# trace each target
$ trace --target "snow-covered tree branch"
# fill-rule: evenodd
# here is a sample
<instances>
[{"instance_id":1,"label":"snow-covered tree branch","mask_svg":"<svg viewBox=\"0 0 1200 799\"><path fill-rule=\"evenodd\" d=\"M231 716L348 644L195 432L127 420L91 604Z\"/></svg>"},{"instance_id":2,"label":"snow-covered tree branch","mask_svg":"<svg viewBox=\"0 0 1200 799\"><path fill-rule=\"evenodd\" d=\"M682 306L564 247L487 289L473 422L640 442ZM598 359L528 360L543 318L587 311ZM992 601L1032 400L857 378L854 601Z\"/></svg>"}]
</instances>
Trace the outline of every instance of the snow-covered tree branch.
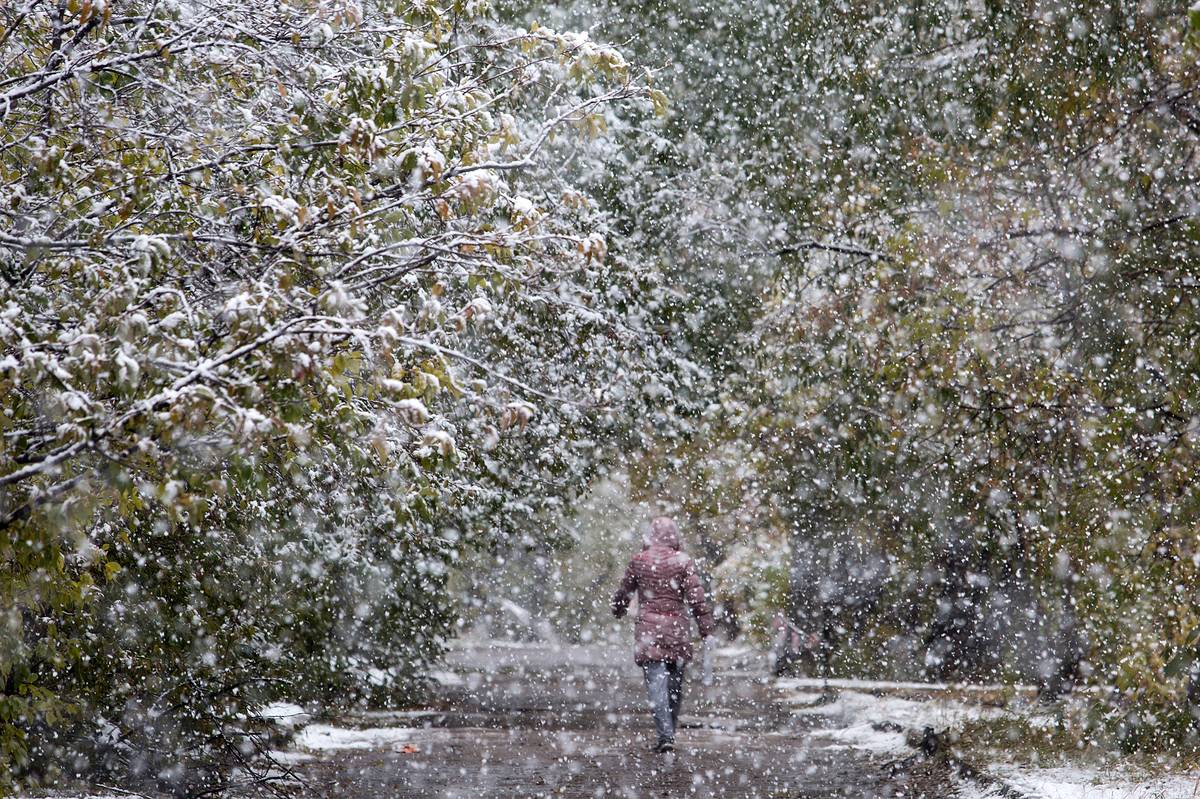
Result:
<instances>
[{"instance_id":1,"label":"snow-covered tree branch","mask_svg":"<svg viewBox=\"0 0 1200 799\"><path fill-rule=\"evenodd\" d=\"M499 23L484 3L301 3L137 0L29 1L0 8L0 449L1 689L21 705L0 724L0 760L20 766L53 753L29 749L20 732L75 700L111 710L127 700L117 688L85 697L92 685L155 681L164 699L146 712L179 716L185 749L230 715L191 702L251 676L250 663L270 662L277 677L319 663L349 691L410 690L412 670L436 651L448 624L443 574L460 541L507 535L540 513L552 514L589 479L597 453L564 448L562 439L618 429L612 410L638 397L636 386L659 367L650 335L631 322L655 278L607 255L606 220L552 164L555 151L601 136L612 118L650 106L648 87L617 51L578 34ZM186 585L189 597L138 604L143 631L126 649L91 658L71 674L124 668L129 678L83 683L40 697L26 688L72 659L47 652L93 632L126 590L162 597ZM268 609L266 576L303 551L308 564L287 576L312 629L287 669L277 654L295 634ZM193 751L180 781L215 779L229 746ZM501 489L552 471L560 489L527 499ZM127 721L123 746L166 752L151 740L167 731ZM201 575L211 569L228 572L243 594L218 601ZM364 599L377 613L339 599L362 581L391 589ZM169 606L185 614L199 649L174 636ZM46 631L41 610L65 604L81 611ZM215 643L240 625L251 655ZM357 637L331 633L334 625L375 626ZM309 583L318 562L339 580ZM360 677L376 667L390 675L383 682ZM236 605L239 623L221 626Z\"/></svg>"}]
</instances>

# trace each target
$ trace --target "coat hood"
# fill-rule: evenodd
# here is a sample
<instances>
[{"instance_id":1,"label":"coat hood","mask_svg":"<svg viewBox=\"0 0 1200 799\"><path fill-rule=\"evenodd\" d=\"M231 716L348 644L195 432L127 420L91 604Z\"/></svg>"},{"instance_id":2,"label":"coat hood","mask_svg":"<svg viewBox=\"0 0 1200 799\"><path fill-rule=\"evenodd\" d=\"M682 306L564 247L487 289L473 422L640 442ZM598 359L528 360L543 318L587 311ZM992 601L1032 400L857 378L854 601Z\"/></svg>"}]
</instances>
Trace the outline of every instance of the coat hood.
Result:
<instances>
[{"instance_id":1,"label":"coat hood","mask_svg":"<svg viewBox=\"0 0 1200 799\"><path fill-rule=\"evenodd\" d=\"M672 518L663 516L653 519L648 529L644 534L643 539L645 547L662 546L676 550L681 550L681 541L676 524Z\"/></svg>"}]
</instances>

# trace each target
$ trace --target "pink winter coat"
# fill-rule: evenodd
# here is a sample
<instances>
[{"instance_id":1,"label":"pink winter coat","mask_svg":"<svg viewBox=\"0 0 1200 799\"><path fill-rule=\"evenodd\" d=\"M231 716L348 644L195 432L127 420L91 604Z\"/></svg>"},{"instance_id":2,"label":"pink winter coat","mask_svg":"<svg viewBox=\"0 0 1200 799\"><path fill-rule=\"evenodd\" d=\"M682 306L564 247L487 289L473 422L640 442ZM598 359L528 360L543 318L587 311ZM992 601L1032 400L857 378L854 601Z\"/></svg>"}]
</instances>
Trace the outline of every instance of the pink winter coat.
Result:
<instances>
[{"instance_id":1,"label":"pink winter coat","mask_svg":"<svg viewBox=\"0 0 1200 799\"><path fill-rule=\"evenodd\" d=\"M624 615L635 589L638 597L638 610L635 628L635 660L639 665L659 661L674 661L686 662L692 658L692 628L684 605L690 609L698 624L701 637L706 637L712 633L715 625L691 558L680 551L680 539L674 522L668 517L655 518L645 538L645 548L631 559L622 581L612 600L613 614L619 618Z\"/></svg>"}]
</instances>

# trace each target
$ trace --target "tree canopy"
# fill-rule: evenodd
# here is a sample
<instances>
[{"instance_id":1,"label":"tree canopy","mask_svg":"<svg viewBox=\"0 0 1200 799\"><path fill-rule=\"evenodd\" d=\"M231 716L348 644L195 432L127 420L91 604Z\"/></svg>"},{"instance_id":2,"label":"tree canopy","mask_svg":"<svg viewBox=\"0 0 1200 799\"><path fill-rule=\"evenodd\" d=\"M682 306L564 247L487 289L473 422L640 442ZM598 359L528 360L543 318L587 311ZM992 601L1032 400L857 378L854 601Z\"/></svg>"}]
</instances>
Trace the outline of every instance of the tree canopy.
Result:
<instances>
[{"instance_id":1,"label":"tree canopy","mask_svg":"<svg viewBox=\"0 0 1200 799\"><path fill-rule=\"evenodd\" d=\"M585 485L648 385L667 373L645 317L660 289L654 275L608 253L607 222L560 167L566 152L595 149L611 114L651 116L657 98L617 51L580 34L502 23L481 3L30 2L0 11L0 396L0 687L0 782L31 769L110 769L178 789L199 790L248 757L244 738L214 734L273 697L404 696L451 630L444 574L465 548L524 534Z\"/></svg>"}]
</instances>

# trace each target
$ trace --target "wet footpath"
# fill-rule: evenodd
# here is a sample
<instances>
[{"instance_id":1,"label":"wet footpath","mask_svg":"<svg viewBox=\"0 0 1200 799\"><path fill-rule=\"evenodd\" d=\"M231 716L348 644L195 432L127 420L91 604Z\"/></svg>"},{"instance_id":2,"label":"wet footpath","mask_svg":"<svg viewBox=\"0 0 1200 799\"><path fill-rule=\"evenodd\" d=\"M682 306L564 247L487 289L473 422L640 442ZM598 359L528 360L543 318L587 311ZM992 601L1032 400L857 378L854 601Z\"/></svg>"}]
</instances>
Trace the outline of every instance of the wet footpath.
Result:
<instances>
[{"instance_id":1,"label":"wet footpath","mask_svg":"<svg viewBox=\"0 0 1200 799\"><path fill-rule=\"evenodd\" d=\"M418 711L366 713L339 721L337 726L310 728L290 764L299 778L298 795L316 797L412 799L511 799L530 797L743 797L758 799L790 797L943 797L951 790L934 779L895 769L889 759L840 744L821 734L822 715L792 713L756 656L740 662L735 656L717 657L711 685L702 685L698 666L689 671L676 754L652 754L653 733L640 672L625 649L477 643L460 643L450 654L429 707Z\"/></svg>"}]
</instances>

